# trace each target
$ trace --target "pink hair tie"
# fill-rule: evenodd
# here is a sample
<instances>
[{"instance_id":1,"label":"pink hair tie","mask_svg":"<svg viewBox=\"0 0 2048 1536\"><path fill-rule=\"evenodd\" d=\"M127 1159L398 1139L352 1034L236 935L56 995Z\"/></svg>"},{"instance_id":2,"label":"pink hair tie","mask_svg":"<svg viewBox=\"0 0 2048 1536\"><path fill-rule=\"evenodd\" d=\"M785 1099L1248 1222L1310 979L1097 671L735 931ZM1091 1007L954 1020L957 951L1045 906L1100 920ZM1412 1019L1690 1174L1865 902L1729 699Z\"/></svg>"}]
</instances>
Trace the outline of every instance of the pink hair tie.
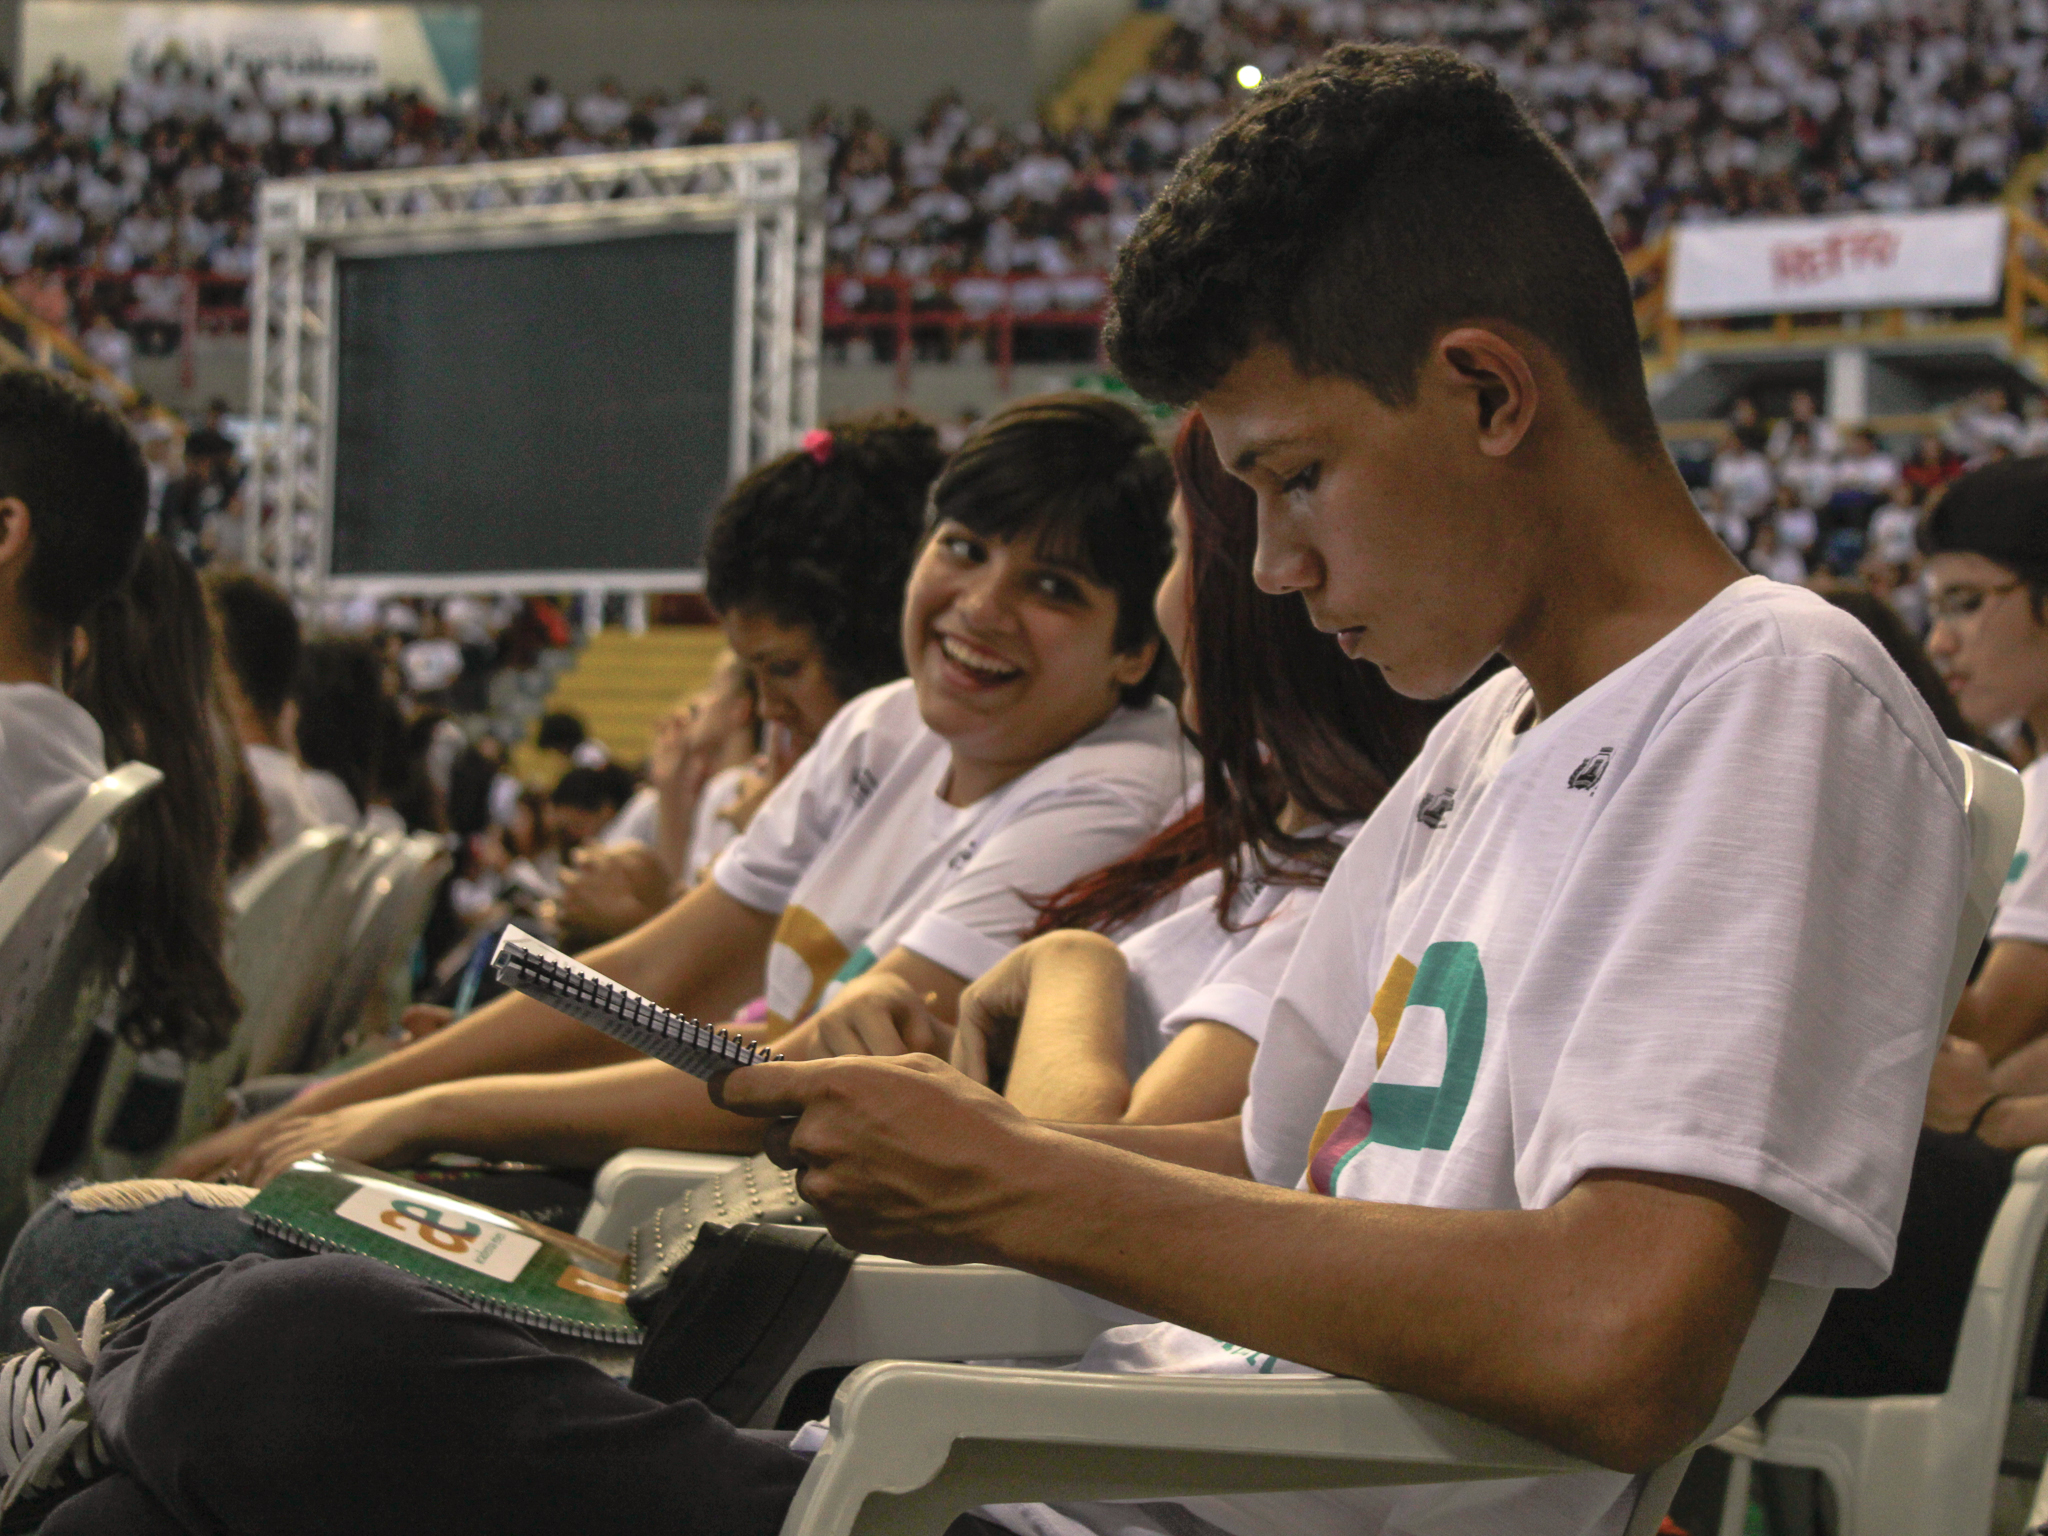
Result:
<instances>
[{"instance_id":1,"label":"pink hair tie","mask_svg":"<svg viewBox=\"0 0 2048 1536\"><path fill-rule=\"evenodd\" d=\"M832 432L825 428L814 428L805 433L801 443L802 450L821 466L828 464L832 456L834 441Z\"/></svg>"}]
</instances>

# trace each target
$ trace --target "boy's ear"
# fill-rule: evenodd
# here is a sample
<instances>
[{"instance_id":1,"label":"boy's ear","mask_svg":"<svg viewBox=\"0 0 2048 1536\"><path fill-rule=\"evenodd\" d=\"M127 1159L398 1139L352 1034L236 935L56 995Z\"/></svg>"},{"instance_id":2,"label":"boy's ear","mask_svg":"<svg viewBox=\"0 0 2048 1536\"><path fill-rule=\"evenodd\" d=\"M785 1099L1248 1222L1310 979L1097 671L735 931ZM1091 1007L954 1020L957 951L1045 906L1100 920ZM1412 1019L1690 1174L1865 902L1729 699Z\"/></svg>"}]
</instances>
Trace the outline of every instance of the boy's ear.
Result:
<instances>
[{"instance_id":1,"label":"boy's ear","mask_svg":"<svg viewBox=\"0 0 2048 1536\"><path fill-rule=\"evenodd\" d=\"M1505 457L1524 440L1537 413L1539 394L1534 370L1522 349L1494 330L1468 325L1447 333L1437 343L1435 357L1457 389L1469 397L1479 450L1488 457Z\"/></svg>"},{"instance_id":2,"label":"boy's ear","mask_svg":"<svg viewBox=\"0 0 2048 1536\"><path fill-rule=\"evenodd\" d=\"M28 508L22 500L16 497L0 497L0 567L12 565L25 558L33 541L32 519Z\"/></svg>"}]
</instances>

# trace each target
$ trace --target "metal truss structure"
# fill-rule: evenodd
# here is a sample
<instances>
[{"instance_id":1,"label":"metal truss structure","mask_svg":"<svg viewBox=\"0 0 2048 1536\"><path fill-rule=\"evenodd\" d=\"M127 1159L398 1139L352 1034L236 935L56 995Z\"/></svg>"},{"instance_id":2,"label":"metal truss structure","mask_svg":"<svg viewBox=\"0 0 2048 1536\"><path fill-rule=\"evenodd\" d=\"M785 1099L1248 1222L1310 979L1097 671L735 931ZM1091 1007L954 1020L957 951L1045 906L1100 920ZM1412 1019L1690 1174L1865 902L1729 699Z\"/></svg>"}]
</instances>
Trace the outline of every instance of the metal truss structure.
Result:
<instances>
[{"instance_id":1,"label":"metal truss structure","mask_svg":"<svg viewBox=\"0 0 2048 1536\"><path fill-rule=\"evenodd\" d=\"M790 447L817 416L824 234L796 143L714 146L273 180L261 187L257 257L250 289L252 469L243 500L242 556L296 593L503 591L645 591L689 589L702 581L697 572L553 572L400 579L331 576L337 409L337 258L575 242L671 229L731 229L735 236L731 475Z\"/></svg>"}]
</instances>

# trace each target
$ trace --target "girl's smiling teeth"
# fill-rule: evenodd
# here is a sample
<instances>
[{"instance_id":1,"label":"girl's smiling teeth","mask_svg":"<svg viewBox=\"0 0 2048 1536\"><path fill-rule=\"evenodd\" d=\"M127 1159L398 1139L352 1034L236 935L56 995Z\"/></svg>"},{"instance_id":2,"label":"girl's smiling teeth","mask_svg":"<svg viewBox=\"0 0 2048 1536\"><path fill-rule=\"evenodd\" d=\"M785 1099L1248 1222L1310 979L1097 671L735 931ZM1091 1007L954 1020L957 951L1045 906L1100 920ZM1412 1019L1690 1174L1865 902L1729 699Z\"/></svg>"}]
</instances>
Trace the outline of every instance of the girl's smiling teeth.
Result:
<instances>
[{"instance_id":1,"label":"girl's smiling teeth","mask_svg":"<svg viewBox=\"0 0 2048 1536\"><path fill-rule=\"evenodd\" d=\"M939 631L938 642L942 654L948 661L965 670L977 681L991 683L1007 682L1021 675L1021 669L1010 665L994 653L952 634Z\"/></svg>"}]
</instances>

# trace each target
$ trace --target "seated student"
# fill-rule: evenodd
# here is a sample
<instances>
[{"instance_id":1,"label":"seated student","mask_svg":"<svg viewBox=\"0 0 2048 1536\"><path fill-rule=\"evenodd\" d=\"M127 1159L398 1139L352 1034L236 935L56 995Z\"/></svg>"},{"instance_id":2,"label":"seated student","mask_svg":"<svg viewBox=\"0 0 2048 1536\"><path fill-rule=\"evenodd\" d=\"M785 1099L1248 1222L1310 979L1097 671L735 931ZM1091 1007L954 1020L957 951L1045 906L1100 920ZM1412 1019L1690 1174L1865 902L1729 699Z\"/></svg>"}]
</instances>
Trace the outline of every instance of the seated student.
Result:
<instances>
[{"instance_id":1,"label":"seated student","mask_svg":"<svg viewBox=\"0 0 2048 1536\"><path fill-rule=\"evenodd\" d=\"M0 871L10 866L82 798L87 786L106 771L100 729L90 715L55 687L76 626L91 605L121 584L134 560L147 510L147 474L138 449L118 416L36 369L0 370Z\"/></svg>"},{"instance_id":2,"label":"seated student","mask_svg":"<svg viewBox=\"0 0 2048 1536\"><path fill-rule=\"evenodd\" d=\"M283 847L305 830L329 823L295 751L298 706L293 696L302 647L299 622L287 597L265 578L246 572L232 572L216 568L205 573L206 588L217 618L227 670L229 713L262 800L270 848Z\"/></svg>"},{"instance_id":3,"label":"seated student","mask_svg":"<svg viewBox=\"0 0 2048 1536\"><path fill-rule=\"evenodd\" d=\"M836 715L704 884L634 933L590 953L589 963L669 1007L703 1018L729 1018L752 998L766 997L766 1038L778 1039L842 984L870 969L900 977L949 1017L961 988L1006 952L1032 923L1030 899L1120 855L1158 828L1193 773L1172 709L1151 693L1159 655L1150 600L1170 557L1171 468L1129 408L1096 396L1029 399L989 419L931 487L931 530L905 592L900 627L910 678L863 694ZM371 1066L319 1083L277 1117L232 1129L171 1162L180 1176L258 1169L309 1143L371 1161L398 1162L424 1151L499 1148L523 1160L586 1168L626 1145L676 1145L677 1127L705 1105L701 1086L532 1001L511 995ZM759 674L813 697L834 687L816 657L783 653L789 640L736 633L737 647Z\"/></svg>"},{"instance_id":4,"label":"seated student","mask_svg":"<svg viewBox=\"0 0 2048 1536\"><path fill-rule=\"evenodd\" d=\"M1491 75L1443 50L1345 46L1265 91L1185 160L1125 245L1113 287L1112 359L1145 394L1200 404L1226 464L1259 493L1259 584L1302 595L1314 621L1410 697L1448 694L1500 650L1513 665L1458 704L1339 861L1280 988L1243 1117L1189 1126L1046 1127L929 1057L782 1061L726 1075L724 1105L771 1120L768 1142L845 1242L930 1263L982 1259L1052 1277L1167 1322L1109 1332L1085 1363L1114 1370L1353 1375L1475 1413L1612 1468L1555 1480L984 1510L956 1528L1043 1533L1499 1531L1554 1536L1618 1529L1650 1468L1707 1425L1769 1276L1812 1285L1869 1284L1885 1273L1969 861L1957 771L1927 711L1870 637L1811 593L1747 578L1701 520L1655 432L1623 267L1572 169ZM384 1267L339 1254L280 1264L252 1256L187 1284L95 1349L18 1358L15 1378L65 1404L62 1432L20 1435L55 1487L112 1474L53 1511L43 1533L371 1529L447 1506L479 1531L544 1531L564 1520L766 1536L780 1528L816 1435L785 1448L735 1431L692 1402L663 1407Z\"/></svg>"},{"instance_id":5,"label":"seated student","mask_svg":"<svg viewBox=\"0 0 2048 1536\"><path fill-rule=\"evenodd\" d=\"M359 639L316 639L303 645L294 683L296 721L292 739L303 767L302 778L324 824L403 833L404 825L373 800L386 771L384 664L375 647Z\"/></svg>"},{"instance_id":6,"label":"seated student","mask_svg":"<svg viewBox=\"0 0 2048 1536\"><path fill-rule=\"evenodd\" d=\"M1986 466L1954 481L1928 516L1922 535L1932 620L1926 648L1948 684L1965 719L1980 732L2019 719L2038 743L2048 742L2048 529L2048 459L2016 459ZM1981 1045L1995 1065L2048 1031L2048 765L2039 756L2022 773L2025 801L2020 843L1990 930L1990 950L1949 1026L1954 1035ZM2038 1087L2048 1090L2048 1073L2042 1074Z\"/></svg>"}]
</instances>

